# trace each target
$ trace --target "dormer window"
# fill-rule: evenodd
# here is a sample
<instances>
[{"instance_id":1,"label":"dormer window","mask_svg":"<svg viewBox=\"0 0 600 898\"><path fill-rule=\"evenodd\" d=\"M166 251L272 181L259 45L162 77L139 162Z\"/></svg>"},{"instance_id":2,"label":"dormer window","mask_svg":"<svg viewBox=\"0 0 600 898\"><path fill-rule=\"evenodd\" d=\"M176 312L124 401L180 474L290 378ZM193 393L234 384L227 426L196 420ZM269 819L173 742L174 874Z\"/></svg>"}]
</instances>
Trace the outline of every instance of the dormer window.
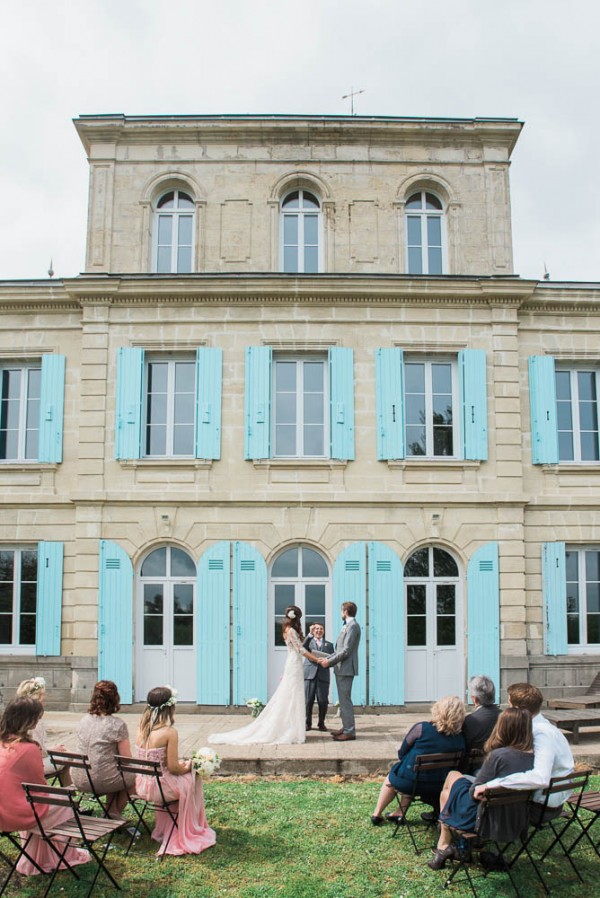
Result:
<instances>
[{"instance_id":1,"label":"dormer window","mask_svg":"<svg viewBox=\"0 0 600 898\"><path fill-rule=\"evenodd\" d=\"M154 247L154 270L158 273L188 273L192 272L193 256L194 212L194 202L188 194L176 189L163 194L156 203L155 210Z\"/></svg>"},{"instance_id":2,"label":"dormer window","mask_svg":"<svg viewBox=\"0 0 600 898\"><path fill-rule=\"evenodd\" d=\"M319 200L314 194L306 190L300 189L287 194L281 204L282 268L285 273L318 273L321 269L321 209Z\"/></svg>"},{"instance_id":3,"label":"dormer window","mask_svg":"<svg viewBox=\"0 0 600 898\"><path fill-rule=\"evenodd\" d=\"M411 195L405 204L407 248L407 269L409 274L420 275L439 275L443 273L444 248L443 243L443 221L444 211L442 202L435 194L422 190Z\"/></svg>"}]
</instances>

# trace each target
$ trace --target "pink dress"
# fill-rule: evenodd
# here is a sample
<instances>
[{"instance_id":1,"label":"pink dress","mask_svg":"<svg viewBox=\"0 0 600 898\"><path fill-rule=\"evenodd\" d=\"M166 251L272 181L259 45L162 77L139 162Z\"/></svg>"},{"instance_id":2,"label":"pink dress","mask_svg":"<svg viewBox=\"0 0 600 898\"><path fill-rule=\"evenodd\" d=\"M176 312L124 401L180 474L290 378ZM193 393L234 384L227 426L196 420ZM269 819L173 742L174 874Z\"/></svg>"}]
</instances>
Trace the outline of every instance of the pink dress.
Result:
<instances>
[{"instance_id":1,"label":"pink dress","mask_svg":"<svg viewBox=\"0 0 600 898\"><path fill-rule=\"evenodd\" d=\"M19 831L23 842L31 832L37 829L33 811L27 800L21 784L25 782L46 785L41 749L38 744L26 742L0 743L0 782L2 786L2 799L0 803L0 829L4 831ZM47 843L34 834L31 838L27 847L27 852L45 872L52 872L57 866L57 856ZM50 829L73 816L70 808L51 806L38 806L38 812L45 829ZM70 846L65 856L71 866L88 863L91 859L90 854L85 850ZM23 875L31 875L39 873L38 869L25 857L20 858L16 870ZM61 852L64 845L57 842L57 846Z\"/></svg>"},{"instance_id":2,"label":"pink dress","mask_svg":"<svg viewBox=\"0 0 600 898\"><path fill-rule=\"evenodd\" d=\"M166 853L170 855L198 854L216 843L216 834L207 824L205 815L202 780L192 772L176 776L168 771L166 747L145 749L136 746L138 758L160 762L163 774L161 780L162 788L166 799L178 799L178 826L174 831L168 843ZM162 843L157 856L165 853L165 846L172 826L172 821L166 812L157 811L155 827L151 838ZM136 793L149 801L160 801L161 797L154 779L139 774L136 778Z\"/></svg>"}]
</instances>

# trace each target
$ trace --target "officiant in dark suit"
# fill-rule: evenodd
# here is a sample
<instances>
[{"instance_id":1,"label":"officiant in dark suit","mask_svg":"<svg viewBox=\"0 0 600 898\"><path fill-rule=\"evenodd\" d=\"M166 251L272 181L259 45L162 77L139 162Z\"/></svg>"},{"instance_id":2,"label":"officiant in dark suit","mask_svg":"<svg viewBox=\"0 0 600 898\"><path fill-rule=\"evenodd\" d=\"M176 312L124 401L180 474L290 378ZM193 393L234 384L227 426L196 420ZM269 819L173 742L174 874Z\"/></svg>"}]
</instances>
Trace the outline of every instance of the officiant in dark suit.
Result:
<instances>
[{"instance_id":1,"label":"officiant in dark suit","mask_svg":"<svg viewBox=\"0 0 600 898\"><path fill-rule=\"evenodd\" d=\"M318 730L326 732L325 719L327 714L330 682L330 670L304 658L304 676L306 711L306 730L312 730L312 713L316 696L318 708ZM303 647L311 652L323 652L327 654L333 654L334 650L333 644L325 639L325 631L322 624L316 623L309 628L309 634L304 641Z\"/></svg>"}]
</instances>

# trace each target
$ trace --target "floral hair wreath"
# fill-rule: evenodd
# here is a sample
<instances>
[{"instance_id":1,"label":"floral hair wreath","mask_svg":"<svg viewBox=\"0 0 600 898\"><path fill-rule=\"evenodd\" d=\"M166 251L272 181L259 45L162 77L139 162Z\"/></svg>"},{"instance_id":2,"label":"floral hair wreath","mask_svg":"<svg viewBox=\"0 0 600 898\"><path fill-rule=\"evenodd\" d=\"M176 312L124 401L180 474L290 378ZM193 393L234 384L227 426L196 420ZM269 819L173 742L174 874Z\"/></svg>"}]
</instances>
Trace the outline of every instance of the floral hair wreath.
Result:
<instances>
[{"instance_id":1,"label":"floral hair wreath","mask_svg":"<svg viewBox=\"0 0 600 898\"><path fill-rule=\"evenodd\" d=\"M37 676L32 678L27 688L26 695L32 696L37 693L42 692L46 690L46 682L43 676Z\"/></svg>"},{"instance_id":2,"label":"floral hair wreath","mask_svg":"<svg viewBox=\"0 0 600 898\"><path fill-rule=\"evenodd\" d=\"M289 619L293 620L296 618L296 614L294 610L291 610L287 612L286 617Z\"/></svg>"},{"instance_id":3,"label":"floral hair wreath","mask_svg":"<svg viewBox=\"0 0 600 898\"><path fill-rule=\"evenodd\" d=\"M148 704L148 707L152 709L153 717L156 717L160 711L164 708L173 706L177 704L177 690L169 685L167 685L163 688L170 690L170 695L168 699L164 702L157 706L155 706Z\"/></svg>"}]
</instances>

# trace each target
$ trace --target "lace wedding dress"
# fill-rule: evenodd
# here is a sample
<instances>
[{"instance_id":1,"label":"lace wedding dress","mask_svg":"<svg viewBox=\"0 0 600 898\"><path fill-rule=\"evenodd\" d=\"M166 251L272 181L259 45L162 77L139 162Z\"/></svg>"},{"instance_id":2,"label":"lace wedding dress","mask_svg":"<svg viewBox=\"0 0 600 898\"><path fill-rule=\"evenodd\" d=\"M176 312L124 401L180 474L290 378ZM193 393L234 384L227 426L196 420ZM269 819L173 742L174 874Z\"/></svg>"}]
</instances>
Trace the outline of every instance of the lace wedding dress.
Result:
<instances>
[{"instance_id":1,"label":"lace wedding dress","mask_svg":"<svg viewBox=\"0 0 600 898\"><path fill-rule=\"evenodd\" d=\"M282 678L275 692L259 716L246 726L229 732L209 735L209 741L213 743L232 744L273 743L296 744L305 743L305 704L303 662L304 651L299 636L293 628L289 627L286 634L287 658Z\"/></svg>"}]
</instances>

